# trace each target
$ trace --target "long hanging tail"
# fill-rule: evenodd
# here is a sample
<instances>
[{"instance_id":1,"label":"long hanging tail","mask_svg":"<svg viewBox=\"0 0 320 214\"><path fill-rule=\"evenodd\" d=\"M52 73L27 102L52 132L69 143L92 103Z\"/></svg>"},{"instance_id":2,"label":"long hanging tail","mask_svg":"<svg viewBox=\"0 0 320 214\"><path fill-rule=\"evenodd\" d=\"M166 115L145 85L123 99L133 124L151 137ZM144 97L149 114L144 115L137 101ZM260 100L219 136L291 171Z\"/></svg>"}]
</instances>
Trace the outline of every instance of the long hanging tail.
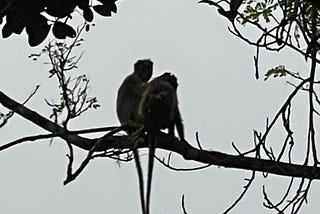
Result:
<instances>
[{"instance_id":1,"label":"long hanging tail","mask_svg":"<svg viewBox=\"0 0 320 214\"><path fill-rule=\"evenodd\" d=\"M145 207L146 209L145 203L144 190L144 186L143 173L140 160L139 152L137 148L138 147L139 137L139 133L143 131L143 129L140 129L134 133L133 136L133 153L136 167L138 176L139 186L140 200L142 212L142 214L146 214Z\"/></svg>"},{"instance_id":2,"label":"long hanging tail","mask_svg":"<svg viewBox=\"0 0 320 214\"><path fill-rule=\"evenodd\" d=\"M145 208L146 214L149 214L150 212L150 197L151 191L152 177L154 161L155 150L156 142L156 137L155 133L150 133L148 136L149 151L148 168L147 187L146 204L146 210Z\"/></svg>"},{"instance_id":3,"label":"long hanging tail","mask_svg":"<svg viewBox=\"0 0 320 214\"><path fill-rule=\"evenodd\" d=\"M146 208L145 204L144 193L144 187L143 174L141 165L140 160L139 153L136 147L135 148L134 146L133 151L135 162L136 167L138 176L139 184L140 199L142 211L142 214L146 214L145 208Z\"/></svg>"}]
</instances>

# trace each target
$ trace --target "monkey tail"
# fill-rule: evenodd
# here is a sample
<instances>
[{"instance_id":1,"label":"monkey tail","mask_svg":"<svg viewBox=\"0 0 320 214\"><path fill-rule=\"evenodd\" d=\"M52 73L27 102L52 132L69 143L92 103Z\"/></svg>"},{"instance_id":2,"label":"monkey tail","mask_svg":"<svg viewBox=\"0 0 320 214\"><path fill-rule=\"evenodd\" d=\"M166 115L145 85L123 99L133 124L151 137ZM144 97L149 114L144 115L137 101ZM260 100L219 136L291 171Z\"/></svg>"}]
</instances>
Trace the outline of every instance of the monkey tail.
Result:
<instances>
[{"instance_id":1,"label":"monkey tail","mask_svg":"<svg viewBox=\"0 0 320 214\"><path fill-rule=\"evenodd\" d=\"M133 149L133 153L136 166L138 177L139 183L140 201L141 202L142 214L146 214L145 208L146 210L144 195L144 185L142 169L140 160L139 153L135 145Z\"/></svg>"},{"instance_id":2,"label":"monkey tail","mask_svg":"<svg viewBox=\"0 0 320 214\"><path fill-rule=\"evenodd\" d=\"M148 168L147 186L146 205L146 209L145 207L146 214L149 214L150 212L150 199L151 191L152 177L154 161L155 150L156 144L156 140L157 140L155 132L152 132L148 134L149 153Z\"/></svg>"}]
</instances>

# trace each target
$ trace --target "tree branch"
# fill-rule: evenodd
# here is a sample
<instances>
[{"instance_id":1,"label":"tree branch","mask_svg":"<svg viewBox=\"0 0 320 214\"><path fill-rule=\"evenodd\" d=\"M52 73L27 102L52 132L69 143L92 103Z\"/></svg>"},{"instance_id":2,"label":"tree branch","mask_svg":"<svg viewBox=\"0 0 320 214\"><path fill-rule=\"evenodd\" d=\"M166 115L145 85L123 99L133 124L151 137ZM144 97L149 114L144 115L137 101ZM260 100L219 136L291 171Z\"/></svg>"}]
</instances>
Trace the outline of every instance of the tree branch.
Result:
<instances>
[{"instance_id":1,"label":"tree branch","mask_svg":"<svg viewBox=\"0 0 320 214\"><path fill-rule=\"evenodd\" d=\"M232 155L214 151L201 150L192 146L185 141L180 141L164 133L160 133L157 147L169 151L179 154L186 160L191 160L207 164L225 167L264 172L282 176L295 177L299 177L311 179L316 179L320 180L320 167L293 164L271 160L267 160L239 155ZM94 150L95 152L99 151L103 151L111 149L130 149L134 146L129 136L109 136L105 135L105 137L93 139L85 138L72 133L51 121L13 100L0 91L0 103L7 108L8 108L26 119L57 136L76 146L85 150L91 150L98 140L99 141ZM148 148L147 142L142 139L142 143L137 146L140 148Z\"/></svg>"}]
</instances>

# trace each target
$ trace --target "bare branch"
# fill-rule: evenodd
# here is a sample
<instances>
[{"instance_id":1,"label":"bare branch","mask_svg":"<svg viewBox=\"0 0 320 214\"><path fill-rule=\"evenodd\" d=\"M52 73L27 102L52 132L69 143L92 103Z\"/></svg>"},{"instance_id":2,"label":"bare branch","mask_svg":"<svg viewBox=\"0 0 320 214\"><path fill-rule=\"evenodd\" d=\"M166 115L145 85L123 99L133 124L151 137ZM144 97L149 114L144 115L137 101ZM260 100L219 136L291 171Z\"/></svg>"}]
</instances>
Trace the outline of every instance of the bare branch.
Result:
<instances>
[{"instance_id":1,"label":"bare branch","mask_svg":"<svg viewBox=\"0 0 320 214\"><path fill-rule=\"evenodd\" d=\"M23 137L8 143L1 146L0 147L0 151L4 150L16 145L23 143L23 142L40 140L43 139L47 139L57 137L59 136L56 134L39 134L41 135L36 135ZM68 134L74 134L76 135L81 134L85 134L102 132L106 132L116 129L114 128L119 128L121 127L113 126L112 127L108 127L94 128L71 131L68 131Z\"/></svg>"},{"instance_id":2,"label":"bare branch","mask_svg":"<svg viewBox=\"0 0 320 214\"><path fill-rule=\"evenodd\" d=\"M204 166L195 167L191 168L177 168L170 165L168 160L168 163L166 163L163 159L162 161L159 157L155 156L156 159L164 166L169 169L176 171L196 171L207 168L211 166L212 165L208 164Z\"/></svg>"},{"instance_id":3,"label":"bare branch","mask_svg":"<svg viewBox=\"0 0 320 214\"><path fill-rule=\"evenodd\" d=\"M266 160L255 158L236 155L231 155L219 152L213 151L200 150L193 147L185 141L181 141L166 134L162 133L159 136L159 141L158 148L173 152L179 154L187 160L193 160L201 163L226 167L227 168L234 168L264 172L266 172L282 176L297 177L312 179L320 179L320 168L318 167L279 162L272 160ZM99 139L92 139L81 137L79 135L73 134L63 128L13 100L0 91L0 103L4 106L10 109L26 119L32 122L42 128L54 134L73 145L88 151L92 149L96 142L99 140L100 143L94 147L94 151L103 151L111 149L131 149L133 145L130 137L126 136L105 136ZM147 142L142 142L139 146L139 148L144 148L148 147Z\"/></svg>"},{"instance_id":4,"label":"bare branch","mask_svg":"<svg viewBox=\"0 0 320 214\"><path fill-rule=\"evenodd\" d=\"M226 214L230 212L242 199L245 195L249 189L254 180L255 176L255 171L252 171L252 174L250 178L245 180L249 182L243 187L244 189L237 199L234 202L228 209L227 207L227 210L222 213L225 214Z\"/></svg>"},{"instance_id":5,"label":"bare branch","mask_svg":"<svg viewBox=\"0 0 320 214\"><path fill-rule=\"evenodd\" d=\"M182 195L182 202L181 200L183 212L184 214L188 214L185 207L185 197L186 196Z\"/></svg>"},{"instance_id":6,"label":"bare branch","mask_svg":"<svg viewBox=\"0 0 320 214\"><path fill-rule=\"evenodd\" d=\"M14 115L14 112L13 111L9 111L9 112L5 114L1 113L0 114L0 118L2 121L0 124L0 129L7 124L8 120ZM40 86L41 85L37 85L36 87L22 104L23 105L27 103L36 93Z\"/></svg>"}]
</instances>

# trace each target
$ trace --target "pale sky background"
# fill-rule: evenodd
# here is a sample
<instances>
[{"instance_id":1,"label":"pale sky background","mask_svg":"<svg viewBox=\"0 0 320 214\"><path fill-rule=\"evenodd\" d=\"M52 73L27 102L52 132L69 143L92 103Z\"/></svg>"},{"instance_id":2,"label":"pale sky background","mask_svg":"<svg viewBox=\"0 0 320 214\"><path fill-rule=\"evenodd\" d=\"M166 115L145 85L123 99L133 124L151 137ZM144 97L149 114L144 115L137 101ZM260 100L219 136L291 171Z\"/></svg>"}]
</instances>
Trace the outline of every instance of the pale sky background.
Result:
<instances>
[{"instance_id":1,"label":"pale sky background","mask_svg":"<svg viewBox=\"0 0 320 214\"><path fill-rule=\"evenodd\" d=\"M306 74L308 67L302 57L290 51L284 51L279 54L274 54L263 52L260 58L260 70L262 78L255 80L253 56L256 50L228 33L228 21L217 14L215 9L191 0L172 0L152 1L148 0L130 1L123 0L117 3L119 12L111 18L94 17L96 26L88 33L82 34L86 42L79 48L85 52L79 66L78 74L86 73L91 78L91 95L97 97L101 106L98 110L90 112L70 124L73 129L118 125L115 110L116 91L124 77L132 72L134 62L141 58L151 58L154 63L155 77L165 71L170 71L176 74L180 83L178 91L181 110L185 125L186 139L195 146L195 132L199 131L202 146L206 149L236 154L231 145L232 141L243 151L253 146L252 129L263 130L267 116L272 118L293 88L285 82L291 78L274 79L264 82L263 75L267 69L283 64L291 71ZM137 176L133 161L129 163L123 163L120 168L114 160L100 159L92 162L77 180L66 186L62 184L66 174L67 148L64 142L56 139L50 147L49 140L25 143L0 153L0 213L18 214L23 213L44 213L48 214L65 213L85 214L90 213L140 213ZM151 204L151 208L154 214L171 214L182 213L181 198L185 194L186 207L190 214L204 214L221 213L235 200L245 184L244 178L250 177L250 171L220 168L216 166L195 172L172 172L156 162L155 166ZM51 113L43 98L57 98L58 88L53 79L48 79L48 67L42 63L48 60L43 56L37 63L27 58L29 54L39 52L43 46L29 48L24 31L22 36L12 36L8 39L0 39L2 66L1 90L18 101L23 101L38 83L42 86L27 106L47 117ZM290 178L271 175L266 179L258 172L255 182L241 203L230 213L273 213L263 208L262 184L267 185L267 189L275 201L283 195ZM305 141L306 125L306 99L299 95L295 102L293 126L297 144L294 151L295 163L301 163ZM29 135L47 133L16 115L1 131L1 144ZM302 209L301 213L314 213L313 209L318 209L319 185L315 181L309 198L309 204ZM174 166L189 167L198 165L174 155L172 162ZM269 145L278 148L282 135L277 129L269 139ZM77 150L76 154L79 161L85 156L85 152ZM144 155L142 159L145 165L148 156ZM163 157L168 153L159 152ZM141 154L147 154L147 150L143 150ZM255 34L249 30L250 36Z\"/></svg>"}]
</instances>

